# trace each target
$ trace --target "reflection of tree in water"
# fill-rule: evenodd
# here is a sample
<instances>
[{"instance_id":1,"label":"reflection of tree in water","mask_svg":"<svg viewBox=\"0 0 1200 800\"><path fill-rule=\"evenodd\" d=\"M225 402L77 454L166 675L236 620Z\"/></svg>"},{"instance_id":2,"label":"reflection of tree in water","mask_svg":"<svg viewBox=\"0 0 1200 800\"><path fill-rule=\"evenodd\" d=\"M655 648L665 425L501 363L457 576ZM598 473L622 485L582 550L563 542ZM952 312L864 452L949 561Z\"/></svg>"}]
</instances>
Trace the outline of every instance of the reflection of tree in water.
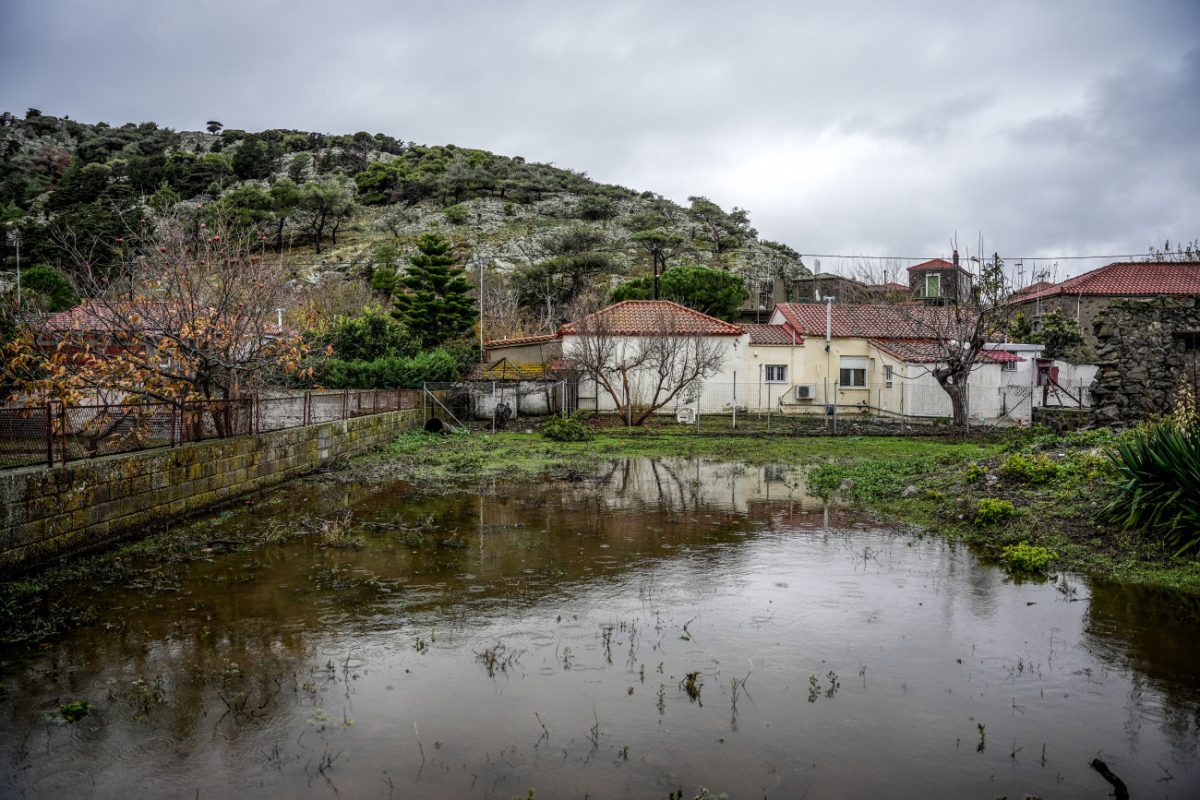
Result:
<instances>
[{"instance_id":1,"label":"reflection of tree in water","mask_svg":"<svg viewBox=\"0 0 1200 800\"><path fill-rule=\"evenodd\" d=\"M1176 747L1192 747L1200 730L1200 653L1197 643L1197 632L1200 628L1200 598L1191 595L1095 581L1091 588L1091 596L1084 622L1085 642L1090 652L1114 666L1130 672L1132 685L1129 702L1134 707L1144 705L1148 699L1143 689L1149 688L1166 698L1158 712L1147 711L1142 718L1151 719L1161 715L1163 732Z\"/></svg>"}]
</instances>

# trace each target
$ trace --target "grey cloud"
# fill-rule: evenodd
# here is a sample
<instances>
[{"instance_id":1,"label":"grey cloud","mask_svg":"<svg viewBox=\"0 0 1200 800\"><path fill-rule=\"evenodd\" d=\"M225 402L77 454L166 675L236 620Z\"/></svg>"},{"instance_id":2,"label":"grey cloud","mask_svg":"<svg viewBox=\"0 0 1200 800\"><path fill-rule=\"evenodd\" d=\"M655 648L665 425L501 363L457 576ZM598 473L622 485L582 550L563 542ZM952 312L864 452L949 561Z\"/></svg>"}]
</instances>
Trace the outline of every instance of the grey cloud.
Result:
<instances>
[{"instance_id":1,"label":"grey cloud","mask_svg":"<svg viewBox=\"0 0 1200 800\"><path fill-rule=\"evenodd\" d=\"M0 6L0 108L21 112L28 105L86 120L143 121L194 129L213 117L240 128L289 127L333 132L378 131L417 141L480 147L585 171L596 178L683 199L694 193L750 209L761 234L806 251L943 253L950 233L983 230L1002 252L1144 248L1154 237L1194 238L1200 210L1196 155L1200 9L1188 0L1144 6L1105 0L889 3L695 2L346 2L339 4L250 0L183 4L136 0L10 0Z\"/></svg>"}]
</instances>

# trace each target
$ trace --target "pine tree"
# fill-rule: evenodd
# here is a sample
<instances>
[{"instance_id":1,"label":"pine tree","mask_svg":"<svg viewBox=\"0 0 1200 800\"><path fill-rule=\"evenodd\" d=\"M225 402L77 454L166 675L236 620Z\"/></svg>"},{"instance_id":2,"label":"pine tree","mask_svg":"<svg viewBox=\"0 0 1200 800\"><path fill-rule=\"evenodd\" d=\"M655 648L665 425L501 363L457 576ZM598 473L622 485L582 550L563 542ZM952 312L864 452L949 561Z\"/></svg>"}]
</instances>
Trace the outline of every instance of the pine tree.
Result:
<instances>
[{"instance_id":1,"label":"pine tree","mask_svg":"<svg viewBox=\"0 0 1200 800\"><path fill-rule=\"evenodd\" d=\"M475 301L468 296L469 286L463 275L464 270L449 252L450 244L437 234L425 234L417 242L419 254L411 258L408 270L397 282L403 290L392 299L395 307L393 313L426 348L434 347L448 340L462 335L470 330L476 315Z\"/></svg>"}]
</instances>

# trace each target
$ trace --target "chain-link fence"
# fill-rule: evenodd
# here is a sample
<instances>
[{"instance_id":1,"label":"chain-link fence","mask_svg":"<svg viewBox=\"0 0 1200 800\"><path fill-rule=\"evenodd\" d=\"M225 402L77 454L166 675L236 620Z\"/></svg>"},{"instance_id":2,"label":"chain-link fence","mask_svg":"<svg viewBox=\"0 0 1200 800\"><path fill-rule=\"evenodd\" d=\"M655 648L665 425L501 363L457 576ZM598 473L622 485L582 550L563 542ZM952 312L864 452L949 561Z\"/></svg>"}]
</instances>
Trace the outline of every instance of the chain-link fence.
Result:
<instances>
[{"instance_id":1,"label":"chain-link fence","mask_svg":"<svg viewBox=\"0 0 1200 800\"><path fill-rule=\"evenodd\" d=\"M604 390L580 390L577 399L581 409L622 416L630 426L644 419L673 417L682 423L735 430L752 430L852 432L867 427L895 430L948 426L954 420L954 400L931 376L928 380L897 380L873 386L768 382L703 383L680 392L646 416L653 401L650 392L624 394L616 399ZM1088 407L1089 389L1081 383L1075 386L1036 386L1018 382L992 385L973 382L961 394L962 409L970 426L997 427L1031 425L1035 406Z\"/></svg>"},{"instance_id":2,"label":"chain-link fence","mask_svg":"<svg viewBox=\"0 0 1200 800\"><path fill-rule=\"evenodd\" d=\"M475 427L503 429L513 421L529 417L543 417L575 410L577 404L575 383L561 380L531 380L516 381L474 381L427 383L424 388L423 416L425 421L434 418L461 427Z\"/></svg>"},{"instance_id":3,"label":"chain-link fence","mask_svg":"<svg viewBox=\"0 0 1200 800\"><path fill-rule=\"evenodd\" d=\"M413 390L368 390L332 392L306 392L264 397L172 403L140 403L67 405L56 401L32 407L0 408L0 468L62 463L82 459L198 441L272 431L380 413L420 408L420 392Z\"/></svg>"}]
</instances>

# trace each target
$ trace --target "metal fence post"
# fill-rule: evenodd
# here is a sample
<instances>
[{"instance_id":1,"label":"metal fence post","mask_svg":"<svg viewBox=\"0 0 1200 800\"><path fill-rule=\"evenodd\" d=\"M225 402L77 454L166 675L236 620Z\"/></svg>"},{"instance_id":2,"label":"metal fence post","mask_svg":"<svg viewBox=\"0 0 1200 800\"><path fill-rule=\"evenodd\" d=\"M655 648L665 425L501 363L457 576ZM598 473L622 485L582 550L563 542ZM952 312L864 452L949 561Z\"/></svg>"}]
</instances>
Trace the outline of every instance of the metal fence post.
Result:
<instances>
[{"instance_id":1,"label":"metal fence post","mask_svg":"<svg viewBox=\"0 0 1200 800\"><path fill-rule=\"evenodd\" d=\"M49 468L54 466L53 445L52 414L52 402L48 400L44 408L45 414L45 428L47 464Z\"/></svg>"},{"instance_id":2,"label":"metal fence post","mask_svg":"<svg viewBox=\"0 0 1200 800\"><path fill-rule=\"evenodd\" d=\"M59 405L61 452L63 466L67 463L68 456L67 441L67 420L65 403L60 402Z\"/></svg>"},{"instance_id":3,"label":"metal fence post","mask_svg":"<svg viewBox=\"0 0 1200 800\"><path fill-rule=\"evenodd\" d=\"M736 370L733 373L733 388L732 392L733 396L732 417L732 429L736 430L737 399L736 386Z\"/></svg>"}]
</instances>

